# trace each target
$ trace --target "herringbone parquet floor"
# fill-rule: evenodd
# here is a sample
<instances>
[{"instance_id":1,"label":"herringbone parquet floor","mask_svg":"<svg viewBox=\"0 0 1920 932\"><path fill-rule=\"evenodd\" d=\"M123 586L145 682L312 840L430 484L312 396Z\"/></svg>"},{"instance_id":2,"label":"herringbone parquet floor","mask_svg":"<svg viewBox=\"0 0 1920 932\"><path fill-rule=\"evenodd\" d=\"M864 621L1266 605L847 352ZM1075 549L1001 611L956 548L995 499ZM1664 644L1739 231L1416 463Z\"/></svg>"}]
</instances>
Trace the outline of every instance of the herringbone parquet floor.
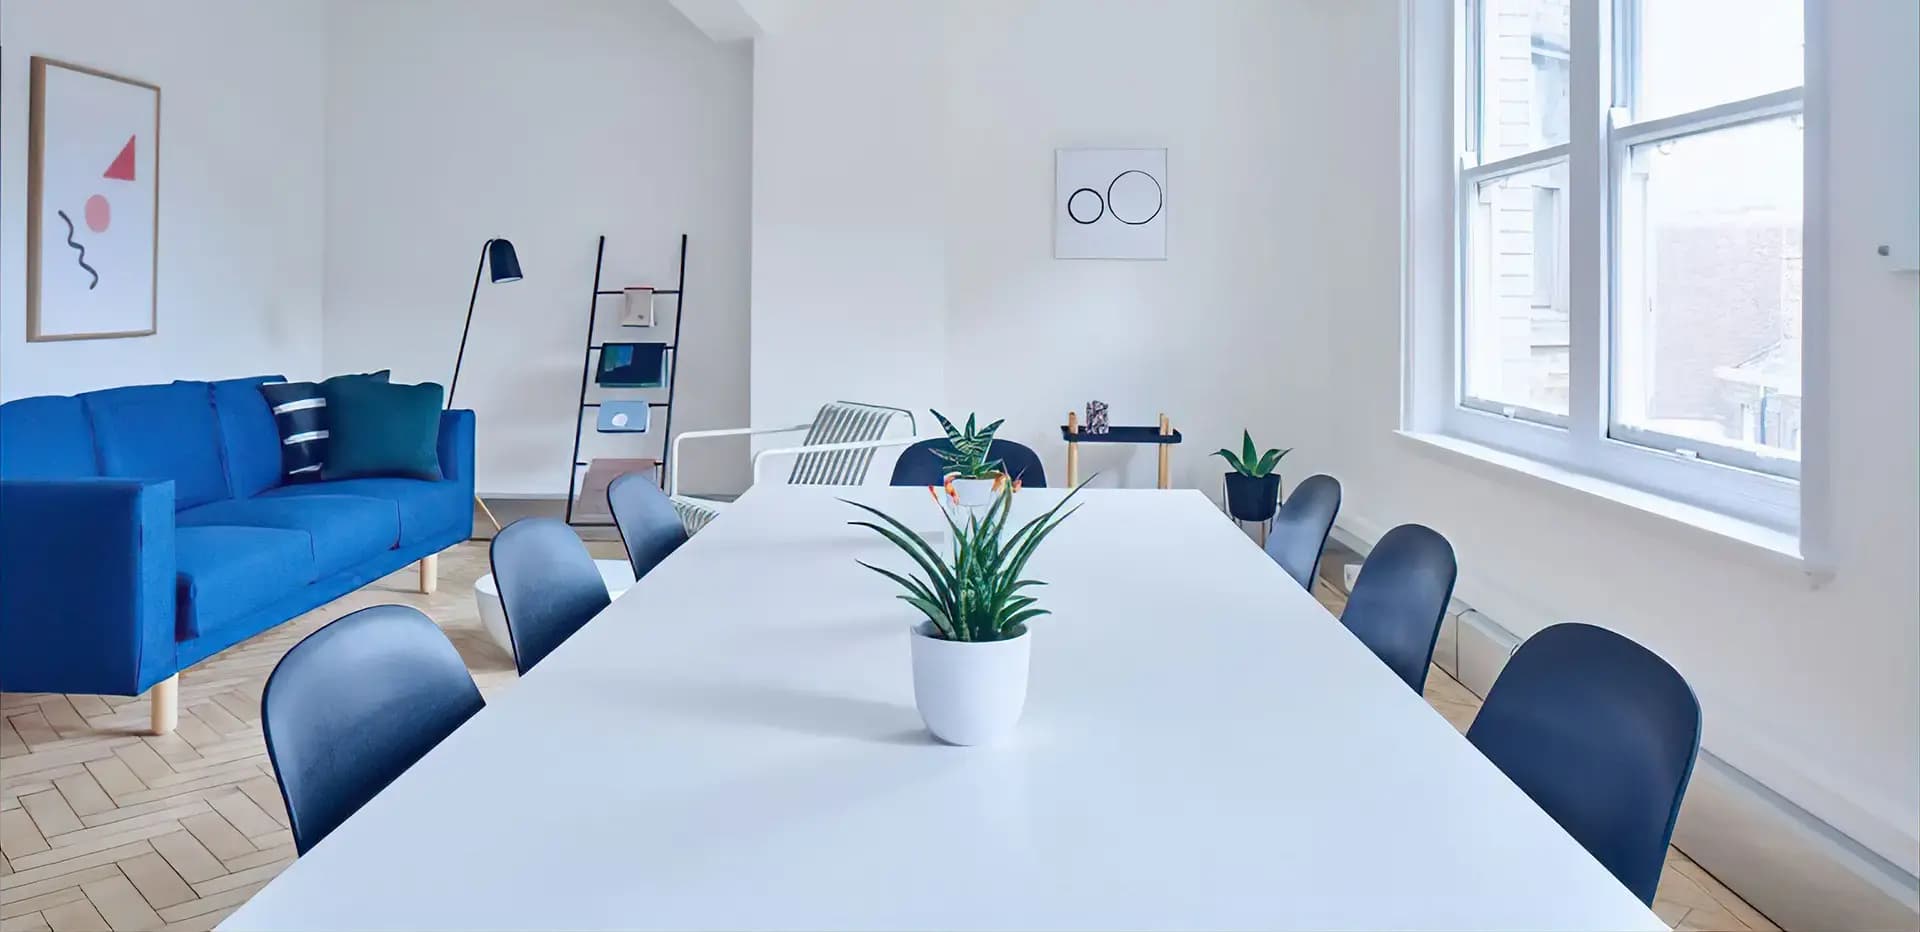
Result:
<instances>
[{"instance_id":1,"label":"herringbone parquet floor","mask_svg":"<svg viewBox=\"0 0 1920 932\"><path fill-rule=\"evenodd\" d=\"M486 639L473 605L471 583L487 571L486 543L474 541L443 553L437 594L420 595L410 568L243 643L182 674L180 727L169 737L146 736L148 713L145 699L47 694L0 696L0 930L209 930L293 860L294 852L279 792L266 756L258 720L260 693L273 666L291 645L334 618L367 605L396 602L417 606L443 625L485 693L510 686L514 679L512 659ZM1671 850L1654 911L1679 929L1772 929L1768 921L1683 855ZM1436 668L1429 677L1428 700L1462 730L1477 711L1478 698ZM618 542L591 542L596 557L620 557ZM1337 614L1343 600L1324 586L1315 593Z\"/></svg>"}]
</instances>

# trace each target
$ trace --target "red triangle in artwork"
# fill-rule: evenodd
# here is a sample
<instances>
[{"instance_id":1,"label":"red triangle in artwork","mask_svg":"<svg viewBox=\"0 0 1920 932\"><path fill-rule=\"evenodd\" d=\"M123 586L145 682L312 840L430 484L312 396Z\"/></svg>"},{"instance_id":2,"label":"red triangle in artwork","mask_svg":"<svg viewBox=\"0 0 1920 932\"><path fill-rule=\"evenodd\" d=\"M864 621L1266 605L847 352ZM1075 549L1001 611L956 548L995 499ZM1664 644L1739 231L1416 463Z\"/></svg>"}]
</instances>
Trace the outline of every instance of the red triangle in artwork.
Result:
<instances>
[{"instance_id":1,"label":"red triangle in artwork","mask_svg":"<svg viewBox=\"0 0 1920 932\"><path fill-rule=\"evenodd\" d=\"M135 137L130 136L126 144L102 176L109 179L126 180L131 181L135 180Z\"/></svg>"}]
</instances>

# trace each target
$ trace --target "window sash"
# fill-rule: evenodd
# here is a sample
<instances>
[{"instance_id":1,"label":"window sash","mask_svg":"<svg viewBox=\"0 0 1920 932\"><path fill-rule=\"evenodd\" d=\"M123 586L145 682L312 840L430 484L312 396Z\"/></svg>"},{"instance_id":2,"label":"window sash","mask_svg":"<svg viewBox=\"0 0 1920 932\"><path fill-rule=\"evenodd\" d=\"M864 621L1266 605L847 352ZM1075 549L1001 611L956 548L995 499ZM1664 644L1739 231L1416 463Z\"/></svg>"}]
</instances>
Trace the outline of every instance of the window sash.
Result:
<instances>
[{"instance_id":1,"label":"window sash","mask_svg":"<svg viewBox=\"0 0 1920 932\"><path fill-rule=\"evenodd\" d=\"M1468 166L1464 157L1458 175L1455 234L1460 244L1459 268L1456 274L1458 289L1453 353L1455 361L1455 404L1494 415L1565 429L1569 426L1570 416L1521 404L1474 396L1469 391L1466 345L1468 336L1466 318L1472 280L1466 269L1473 240L1474 202L1482 185L1505 178L1568 163L1569 145L1560 144L1481 165ZM1565 287L1565 269L1561 269L1561 287ZM1563 211L1569 202L1563 199Z\"/></svg>"},{"instance_id":2,"label":"window sash","mask_svg":"<svg viewBox=\"0 0 1920 932\"><path fill-rule=\"evenodd\" d=\"M1611 232L1607 261L1606 364L1597 375L1604 383L1606 435L1613 439L1677 456L1686 450L1702 462L1797 480L1801 473L1798 459L1627 424L1620 418L1624 405L1614 362L1621 350L1623 328L1615 325L1628 292L1623 283L1627 225L1624 220L1630 207L1624 195L1628 188L1632 148L1800 114L1804 107L1804 88L1797 87L1679 114L1635 123L1625 122L1626 111L1620 107L1608 111L1607 145L1609 224Z\"/></svg>"}]
</instances>

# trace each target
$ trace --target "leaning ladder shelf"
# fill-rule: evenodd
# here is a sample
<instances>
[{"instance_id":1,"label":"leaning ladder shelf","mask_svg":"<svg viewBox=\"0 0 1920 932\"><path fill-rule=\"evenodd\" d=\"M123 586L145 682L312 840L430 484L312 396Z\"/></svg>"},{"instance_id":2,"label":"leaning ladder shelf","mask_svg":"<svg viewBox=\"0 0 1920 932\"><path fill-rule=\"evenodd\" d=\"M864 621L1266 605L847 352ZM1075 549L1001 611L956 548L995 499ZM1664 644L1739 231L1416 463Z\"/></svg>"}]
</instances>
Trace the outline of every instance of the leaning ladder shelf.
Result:
<instances>
[{"instance_id":1,"label":"leaning ladder shelf","mask_svg":"<svg viewBox=\"0 0 1920 932\"><path fill-rule=\"evenodd\" d=\"M581 494L580 469L589 465L580 454L586 412L600 407L601 403L587 401L589 379L596 368L593 354L603 349L604 343L596 342L598 301L603 297L625 295L625 289L602 289L602 277L606 237L602 234L598 239L592 293L590 302L569 478L565 517L567 524L583 527L613 527L612 521L576 522L574 516L577 495ZM657 462L656 479L664 489L671 450L671 426L676 383L679 372L678 349L681 344L688 237L683 232L679 241L679 260L676 286L672 289L653 289L653 296L673 295L675 305L673 331L665 347L667 372L666 397L665 401L648 403L649 409L664 409L663 423L659 432L661 452ZM654 433L650 422L645 434Z\"/></svg>"}]
</instances>

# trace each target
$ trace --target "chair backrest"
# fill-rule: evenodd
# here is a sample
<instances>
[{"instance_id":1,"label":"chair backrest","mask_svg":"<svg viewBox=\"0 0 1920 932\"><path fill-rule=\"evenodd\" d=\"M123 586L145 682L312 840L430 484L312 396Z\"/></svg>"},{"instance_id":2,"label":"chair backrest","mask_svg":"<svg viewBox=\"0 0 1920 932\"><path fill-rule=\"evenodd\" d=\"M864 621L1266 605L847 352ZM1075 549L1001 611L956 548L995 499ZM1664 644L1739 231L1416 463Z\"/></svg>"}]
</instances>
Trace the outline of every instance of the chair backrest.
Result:
<instances>
[{"instance_id":1,"label":"chair backrest","mask_svg":"<svg viewBox=\"0 0 1920 932\"><path fill-rule=\"evenodd\" d=\"M1523 643L1507 662L1466 735L1470 742L1632 891L1649 905L1653 902L1672 832L1698 751L1702 726L1699 704L1683 676L1656 655L1619 634L1587 624L1565 623L1545 628Z\"/></svg>"},{"instance_id":2,"label":"chair backrest","mask_svg":"<svg viewBox=\"0 0 1920 932\"><path fill-rule=\"evenodd\" d=\"M1457 566L1452 548L1443 536L1424 526L1408 524L1385 533L1365 559L1340 621L1417 693L1422 692L1437 635L1456 580Z\"/></svg>"},{"instance_id":3,"label":"chair backrest","mask_svg":"<svg viewBox=\"0 0 1920 932\"><path fill-rule=\"evenodd\" d=\"M802 443L806 446L877 440L885 436L897 419L912 417L906 410L851 402L837 401L823 405ZM803 453L796 457L788 482L797 485L858 485L864 482L874 454L874 448L817 453Z\"/></svg>"},{"instance_id":4,"label":"chair backrest","mask_svg":"<svg viewBox=\"0 0 1920 932\"><path fill-rule=\"evenodd\" d=\"M1342 491L1339 482L1330 476L1314 475L1300 482L1276 514L1264 548L1269 556L1303 587L1310 590L1329 534L1341 504Z\"/></svg>"},{"instance_id":5,"label":"chair backrest","mask_svg":"<svg viewBox=\"0 0 1920 932\"><path fill-rule=\"evenodd\" d=\"M457 650L429 618L410 606L380 605L350 613L304 638L283 656L268 679L262 697L262 725L267 749L283 796L299 855L309 850L485 705Z\"/></svg>"},{"instance_id":6,"label":"chair backrest","mask_svg":"<svg viewBox=\"0 0 1920 932\"><path fill-rule=\"evenodd\" d=\"M904 450L895 463L890 482L891 486L934 486L943 484L948 465L934 451L952 451L952 443L944 437L918 441ZM1038 456L1031 448L1014 441L995 439L990 446L989 459L1002 461L1007 474L1021 481L1023 487L1046 488L1045 470Z\"/></svg>"},{"instance_id":7,"label":"chair backrest","mask_svg":"<svg viewBox=\"0 0 1920 932\"><path fill-rule=\"evenodd\" d=\"M684 522L670 499L648 472L631 472L615 478L608 488L609 505L636 580L643 578L656 565L689 539Z\"/></svg>"},{"instance_id":8,"label":"chair backrest","mask_svg":"<svg viewBox=\"0 0 1920 932\"><path fill-rule=\"evenodd\" d=\"M495 536L490 545L490 564L515 654L516 667L522 676L610 603L610 596L597 566L571 525L553 518L524 518L510 523Z\"/></svg>"}]
</instances>

